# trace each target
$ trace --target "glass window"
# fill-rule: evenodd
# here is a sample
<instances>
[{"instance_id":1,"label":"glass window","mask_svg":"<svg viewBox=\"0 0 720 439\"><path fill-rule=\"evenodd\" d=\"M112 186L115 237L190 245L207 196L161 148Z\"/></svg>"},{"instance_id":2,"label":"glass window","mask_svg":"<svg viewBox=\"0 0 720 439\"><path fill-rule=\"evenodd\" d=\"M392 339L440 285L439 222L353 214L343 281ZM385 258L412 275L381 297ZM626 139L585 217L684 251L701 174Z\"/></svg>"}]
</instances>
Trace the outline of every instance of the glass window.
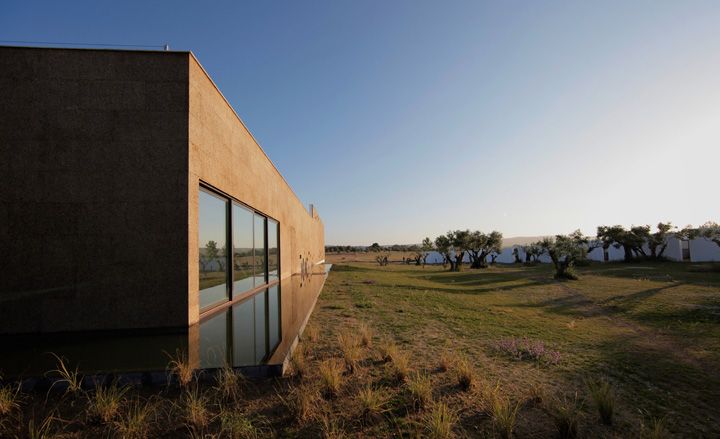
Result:
<instances>
[{"instance_id":1,"label":"glass window","mask_svg":"<svg viewBox=\"0 0 720 439\"><path fill-rule=\"evenodd\" d=\"M239 204L233 203L232 208L233 264L233 295L237 295L254 287L253 275L254 258L253 249L253 212Z\"/></svg>"},{"instance_id":2,"label":"glass window","mask_svg":"<svg viewBox=\"0 0 720 439\"><path fill-rule=\"evenodd\" d=\"M267 290L254 296L255 324L255 360L258 364L264 359L267 353L266 336L266 310L267 306L266 304Z\"/></svg>"},{"instance_id":3,"label":"glass window","mask_svg":"<svg viewBox=\"0 0 720 439\"><path fill-rule=\"evenodd\" d=\"M268 236L268 282L280 279L279 278L279 227L276 221L269 219L267 220Z\"/></svg>"},{"instance_id":4,"label":"glass window","mask_svg":"<svg viewBox=\"0 0 720 439\"><path fill-rule=\"evenodd\" d=\"M237 367L255 364L255 332L254 309L254 299L250 298L232 307L233 329L233 366Z\"/></svg>"},{"instance_id":5,"label":"glass window","mask_svg":"<svg viewBox=\"0 0 720 439\"><path fill-rule=\"evenodd\" d=\"M267 283L266 276L266 265L267 259L265 243L266 243L266 229L265 224L266 218L255 213L254 222L254 245L255 249L254 253L255 281L255 286L259 286Z\"/></svg>"},{"instance_id":6,"label":"glass window","mask_svg":"<svg viewBox=\"0 0 720 439\"><path fill-rule=\"evenodd\" d=\"M201 310L218 303L228 300L227 251L227 225L228 201L205 190L201 189L199 195L198 229L199 233L199 276L200 306Z\"/></svg>"},{"instance_id":7,"label":"glass window","mask_svg":"<svg viewBox=\"0 0 720 439\"><path fill-rule=\"evenodd\" d=\"M277 284L269 289L268 300L268 334L270 351L272 352L279 343L281 338L281 327L280 298L280 290Z\"/></svg>"},{"instance_id":8,"label":"glass window","mask_svg":"<svg viewBox=\"0 0 720 439\"><path fill-rule=\"evenodd\" d=\"M224 311L200 324L200 368L219 368L224 367L227 363L228 311Z\"/></svg>"}]
</instances>

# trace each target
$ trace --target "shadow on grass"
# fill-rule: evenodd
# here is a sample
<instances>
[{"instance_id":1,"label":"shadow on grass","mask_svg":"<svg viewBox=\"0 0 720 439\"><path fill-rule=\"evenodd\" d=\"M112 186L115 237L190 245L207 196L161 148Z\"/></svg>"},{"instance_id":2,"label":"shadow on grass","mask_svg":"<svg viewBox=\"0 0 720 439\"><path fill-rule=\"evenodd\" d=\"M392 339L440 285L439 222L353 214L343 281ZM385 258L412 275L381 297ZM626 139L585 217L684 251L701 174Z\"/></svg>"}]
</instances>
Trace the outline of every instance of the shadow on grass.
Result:
<instances>
[{"instance_id":1,"label":"shadow on grass","mask_svg":"<svg viewBox=\"0 0 720 439\"><path fill-rule=\"evenodd\" d=\"M581 274L631 279L644 279L661 282L679 281L686 283L706 286L711 285L720 286L720 272L713 269L714 263L662 262L618 262L593 264L588 267L581 267L577 270Z\"/></svg>"},{"instance_id":2,"label":"shadow on grass","mask_svg":"<svg viewBox=\"0 0 720 439\"><path fill-rule=\"evenodd\" d=\"M717 409L720 404L720 374L717 365L709 361L700 361L691 358L676 346L658 343L639 335L635 336L624 336L608 340L593 347L601 356L588 367L579 367L567 371L576 376L578 389L584 389L586 379L609 378L622 401L619 407L619 414L626 418L642 412L648 417L667 417L672 433L687 437L706 437L720 430L720 413Z\"/></svg>"}]
</instances>

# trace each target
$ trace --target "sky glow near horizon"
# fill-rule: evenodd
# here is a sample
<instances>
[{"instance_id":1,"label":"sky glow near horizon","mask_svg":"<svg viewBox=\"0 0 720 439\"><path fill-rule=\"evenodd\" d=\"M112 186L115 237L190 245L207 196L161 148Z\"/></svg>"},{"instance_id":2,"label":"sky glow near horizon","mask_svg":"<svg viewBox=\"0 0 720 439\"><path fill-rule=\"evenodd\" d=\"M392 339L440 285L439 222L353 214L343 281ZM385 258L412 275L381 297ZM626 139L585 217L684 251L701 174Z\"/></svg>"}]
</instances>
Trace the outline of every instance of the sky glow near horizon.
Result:
<instances>
[{"instance_id":1,"label":"sky glow near horizon","mask_svg":"<svg viewBox=\"0 0 720 439\"><path fill-rule=\"evenodd\" d=\"M324 222L327 244L416 243L452 229L501 230L506 237L567 233L579 228L590 235L601 224L651 224L668 220L679 226L720 219L720 202L716 201L720 147L720 2L514 2L327 1L309 2L215 2L212 7L194 2L61 2L7 1L0 12L0 40L16 40L161 45L167 42L176 50L192 50L303 202L315 204Z\"/></svg>"}]
</instances>

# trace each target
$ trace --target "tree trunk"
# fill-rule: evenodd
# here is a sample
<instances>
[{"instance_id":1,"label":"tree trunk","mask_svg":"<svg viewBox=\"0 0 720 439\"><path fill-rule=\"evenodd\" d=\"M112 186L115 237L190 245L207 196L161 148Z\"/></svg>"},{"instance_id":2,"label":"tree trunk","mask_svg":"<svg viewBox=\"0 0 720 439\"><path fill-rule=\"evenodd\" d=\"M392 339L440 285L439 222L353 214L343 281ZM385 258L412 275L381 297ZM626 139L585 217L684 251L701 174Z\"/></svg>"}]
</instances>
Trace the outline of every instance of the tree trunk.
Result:
<instances>
[{"instance_id":1,"label":"tree trunk","mask_svg":"<svg viewBox=\"0 0 720 439\"><path fill-rule=\"evenodd\" d=\"M625 262L629 262L633 260L632 249L631 247L627 245L623 245L624 253L624 260Z\"/></svg>"}]
</instances>

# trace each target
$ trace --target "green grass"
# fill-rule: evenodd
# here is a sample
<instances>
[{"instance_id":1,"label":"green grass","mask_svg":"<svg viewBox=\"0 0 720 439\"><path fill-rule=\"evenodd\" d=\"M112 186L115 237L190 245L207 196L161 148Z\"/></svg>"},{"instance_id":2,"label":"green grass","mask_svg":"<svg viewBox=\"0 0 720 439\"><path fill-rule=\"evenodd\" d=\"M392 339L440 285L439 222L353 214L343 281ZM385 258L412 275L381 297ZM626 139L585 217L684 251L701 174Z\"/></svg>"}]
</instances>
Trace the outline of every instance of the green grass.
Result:
<instances>
[{"instance_id":1,"label":"green grass","mask_svg":"<svg viewBox=\"0 0 720 439\"><path fill-rule=\"evenodd\" d=\"M698 269L698 264L665 263L595 264L577 269L580 281L554 282L550 266L498 266L485 269L450 273L437 266L420 267L396 264L380 267L370 262L347 262L333 267L313 319L327 327L341 327L356 321L366 322L381 334L388 335L413 357L414 368L437 369L437 360L447 349L465 355L473 365L481 366L484 381L500 383L513 399L520 399L524 391L534 385L546 385L558 395L577 392L589 399L584 382L602 377L612 380L616 391L617 411L612 427L594 425L596 417L588 413L585 430L604 434L610 431L639 433L644 420L640 413L667 418L668 429L677 434L703 435L720 429L720 348L720 272ZM497 353L493 344L505 337L523 337L544 342L547 347L562 353L559 363L553 366L513 360ZM552 424L535 412L522 410L518 414L518 434L533 432L535 428L547 428L552 435Z\"/></svg>"}]
</instances>

